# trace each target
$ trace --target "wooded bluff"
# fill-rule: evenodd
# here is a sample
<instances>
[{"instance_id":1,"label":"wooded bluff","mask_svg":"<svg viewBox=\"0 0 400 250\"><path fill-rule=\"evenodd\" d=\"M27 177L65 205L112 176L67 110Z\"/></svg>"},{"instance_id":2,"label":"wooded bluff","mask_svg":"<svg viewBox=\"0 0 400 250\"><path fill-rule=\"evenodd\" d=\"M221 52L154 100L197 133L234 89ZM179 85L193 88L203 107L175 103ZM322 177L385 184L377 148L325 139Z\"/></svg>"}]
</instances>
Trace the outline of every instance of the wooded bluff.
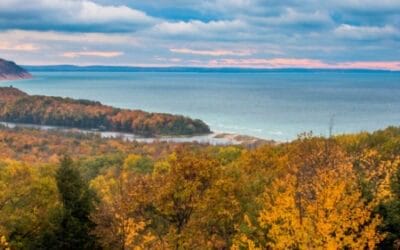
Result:
<instances>
[{"instance_id":1,"label":"wooded bluff","mask_svg":"<svg viewBox=\"0 0 400 250\"><path fill-rule=\"evenodd\" d=\"M86 129L96 129L109 131L126 132L148 137L152 136L171 135L194 135L211 133L209 128L202 120L194 120L184 116L159 113L150 113L139 110L120 109L109 106L103 105L99 102L84 100L77 100L69 98L29 95L15 88L9 87L4 87L0 89L0 121L41 125L46 125L72 127Z\"/></svg>"}]
</instances>

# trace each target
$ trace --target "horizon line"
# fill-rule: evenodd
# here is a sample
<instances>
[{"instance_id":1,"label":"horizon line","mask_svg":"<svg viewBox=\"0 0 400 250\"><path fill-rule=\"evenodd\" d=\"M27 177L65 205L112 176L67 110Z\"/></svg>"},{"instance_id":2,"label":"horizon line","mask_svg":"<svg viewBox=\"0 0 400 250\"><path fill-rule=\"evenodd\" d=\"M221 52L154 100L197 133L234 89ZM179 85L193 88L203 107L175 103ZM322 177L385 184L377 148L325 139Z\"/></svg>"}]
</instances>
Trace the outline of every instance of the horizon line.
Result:
<instances>
[{"instance_id":1,"label":"horizon line","mask_svg":"<svg viewBox=\"0 0 400 250\"><path fill-rule=\"evenodd\" d=\"M247 70L260 71L289 70L295 70L314 71L312 70L335 71L339 70L342 71L373 71L396 72L400 72L400 69L371 68L355 67L339 67L341 66L333 67L335 66L329 67L260 67L238 66L225 66L221 65L217 66L206 65L198 66L192 65L188 66L182 65L160 65L156 64L140 65L118 65L96 64L23 64L20 66L25 67L33 68L38 67L68 67L79 68L86 69L84 68L106 67L118 69L118 68L135 69L194 69L217 70Z\"/></svg>"}]
</instances>

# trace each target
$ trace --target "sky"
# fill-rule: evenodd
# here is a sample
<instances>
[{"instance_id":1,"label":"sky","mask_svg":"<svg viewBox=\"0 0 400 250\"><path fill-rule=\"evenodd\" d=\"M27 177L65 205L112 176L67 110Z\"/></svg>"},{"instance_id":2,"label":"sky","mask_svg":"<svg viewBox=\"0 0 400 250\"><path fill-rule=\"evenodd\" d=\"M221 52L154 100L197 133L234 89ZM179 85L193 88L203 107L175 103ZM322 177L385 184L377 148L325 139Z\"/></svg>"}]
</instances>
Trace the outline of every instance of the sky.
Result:
<instances>
[{"instance_id":1,"label":"sky","mask_svg":"<svg viewBox=\"0 0 400 250\"><path fill-rule=\"evenodd\" d=\"M0 58L12 60L24 65L51 65L60 64L93 65L159 66L232 67L267 68L356 68L400 70L400 0L173 0L0 0Z\"/></svg>"}]
</instances>

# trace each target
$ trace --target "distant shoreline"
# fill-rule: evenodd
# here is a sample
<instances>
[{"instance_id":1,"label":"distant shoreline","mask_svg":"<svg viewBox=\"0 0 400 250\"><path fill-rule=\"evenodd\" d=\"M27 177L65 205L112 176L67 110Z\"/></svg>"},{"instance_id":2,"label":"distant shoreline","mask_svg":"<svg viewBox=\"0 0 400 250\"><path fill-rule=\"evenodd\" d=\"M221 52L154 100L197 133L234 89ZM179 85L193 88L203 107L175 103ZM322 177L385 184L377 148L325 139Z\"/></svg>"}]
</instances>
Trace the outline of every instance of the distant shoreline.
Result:
<instances>
[{"instance_id":1,"label":"distant shoreline","mask_svg":"<svg viewBox=\"0 0 400 250\"><path fill-rule=\"evenodd\" d=\"M75 65L23 65L24 68L31 72L42 72L40 71L55 72L153 72L192 73L269 73L293 73L302 72L300 73L308 72L312 73L327 72L361 73L369 73L367 72L375 73L379 72L388 73L386 72L400 73L400 71L379 69L353 69L331 68L251 68L229 67L185 67L181 66L173 67L175 66L159 67L151 67L129 66L118 66L96 65L81 66Z\"/></svg>"},{"instance_id":2,"label":"distant shoreline","mask_svg":"<svg viewBox=\"0 0 400 250\"><path fill-rule=\"evenodd\" d=\"M0 127L3 126L12 129L20 128L27 129L35 129L45 131L56 131L70 133L92 134L101 136L101 138L120 139L128 141L135 141L141 143L167 142L176 143L195 143L215 145L236 145L255 146L263 144L274 144L278 143L272 140L267 140L255 137L236 134L212 132L211 134L203 135L179 136L167 136L149 137L145 137L131 133L116 132L110 131L106 131L90 130L77 128L56 126L41 125L9 122L0 121Z\"/></svg>"}]
</instances>

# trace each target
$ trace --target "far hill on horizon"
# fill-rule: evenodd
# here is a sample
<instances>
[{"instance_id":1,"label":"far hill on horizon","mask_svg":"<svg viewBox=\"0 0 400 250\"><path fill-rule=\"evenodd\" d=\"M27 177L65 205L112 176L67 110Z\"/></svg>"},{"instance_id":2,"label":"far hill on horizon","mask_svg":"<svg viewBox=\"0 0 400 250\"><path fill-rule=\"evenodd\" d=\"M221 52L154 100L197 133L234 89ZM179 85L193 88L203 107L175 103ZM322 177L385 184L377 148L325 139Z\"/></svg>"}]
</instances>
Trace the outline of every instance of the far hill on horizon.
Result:
<instances>
[{"instance_id":1,"label":"far hill on horizon","mask_svg":"<svg viewBox=\"0 0 400 250\"><path fill-rule=\"evenodd\" d=\"M3 80L10 80L27 79L32 77L30 73L23 68L19 66L14 62L5 60L0 58L0 81Z\"/></svg>"},{"instance_id":2,"label":"far hill on horizon","mask_svg":"<svg viewBox=\"0 0 400 250\"><path fill-rule=\"evenodd\" d=\"M255 68L233 67L209 67L177 66L161 67L153 66L155 67L143 66L126 66L104 65L63 65L23 65L24 68L31 72L39 72L43 71L50 72L183 72L206 73L210 73L214 72L219 73L249 73L284 72L360 72L400 72L395 70L379 69L350 68L346 69L338 68Z\"/></svg>"}]
</instances>

